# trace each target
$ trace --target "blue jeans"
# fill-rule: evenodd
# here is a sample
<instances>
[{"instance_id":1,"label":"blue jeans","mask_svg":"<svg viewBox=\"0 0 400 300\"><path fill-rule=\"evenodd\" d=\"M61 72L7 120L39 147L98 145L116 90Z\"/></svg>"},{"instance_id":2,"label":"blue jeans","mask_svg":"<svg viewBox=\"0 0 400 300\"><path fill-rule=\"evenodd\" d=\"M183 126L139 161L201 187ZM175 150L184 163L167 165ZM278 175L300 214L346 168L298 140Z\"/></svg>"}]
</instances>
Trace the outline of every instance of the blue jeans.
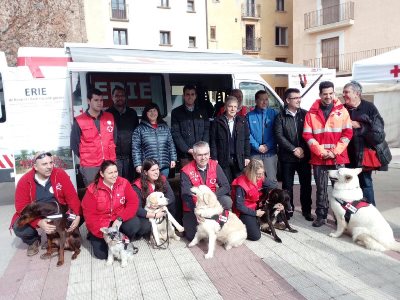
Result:
<instances>
[{"instance_id":1,"label":"blue jeans","mask_svg":"<svg viewBox=\"0 0 400 300\"><path fill-rule=\"evenodd\" d=\"M362 171L358 176L360 184L360 186L363 192L363 195L367 202L372 204L372 205L376 206L374 198L374 193L372 175L372 171Z\"/></svg>"}]
</instances>

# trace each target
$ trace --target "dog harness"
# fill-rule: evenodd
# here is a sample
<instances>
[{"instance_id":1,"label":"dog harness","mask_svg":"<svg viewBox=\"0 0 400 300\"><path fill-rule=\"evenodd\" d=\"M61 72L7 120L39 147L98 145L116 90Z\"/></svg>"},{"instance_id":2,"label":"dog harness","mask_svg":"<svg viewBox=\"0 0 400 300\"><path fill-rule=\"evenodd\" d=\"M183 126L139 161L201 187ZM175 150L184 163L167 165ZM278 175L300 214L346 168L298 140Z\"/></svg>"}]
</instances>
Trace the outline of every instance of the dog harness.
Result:
<instances>
[{"instance_id":1,"label":"dog harness","mask_svg":"<svg viewBox=\"0 0 400 300\"><path fill-rule=\"evenodd\" d=\"M213 215L213 216L209 218L204 218L207 219L211 219L216 221L220 226L222 228L228 220L229 214L229 210L224 209L224 211L219 215Z\"/></svg>"},{"instance_id":2,"label":"dog harness","mask_svg":"<svg viewBox=\"0 0 400 300\"><path fill-rule=\"evenodd\" d=\"M345 211L345 216L344 216L346 223L349 223L350 219L352 214L354 214L361 208L369 206L369 203L364 200L363 199L350 202L347 202L341 199L335 198L335 199L342 207Z\"/></svg>"}]
</instances>

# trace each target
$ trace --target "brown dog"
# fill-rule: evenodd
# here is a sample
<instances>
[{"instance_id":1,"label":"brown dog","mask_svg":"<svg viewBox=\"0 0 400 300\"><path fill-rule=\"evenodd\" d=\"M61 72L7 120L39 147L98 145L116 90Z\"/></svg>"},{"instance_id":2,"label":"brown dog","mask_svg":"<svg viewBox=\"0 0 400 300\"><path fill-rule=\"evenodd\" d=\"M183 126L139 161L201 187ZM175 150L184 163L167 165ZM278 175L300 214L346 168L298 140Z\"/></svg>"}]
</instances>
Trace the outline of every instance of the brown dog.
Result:
<instances>
[{"instance_id":1,"label":"brown dog","mask_svg":"<svg viewBox=\"0 0 400 300\"><path fill-rule=\"evenodd\" d=\"M48 243L47 248L47 252L40 257L43 258L50 258L54 250L53 245L57 245L58 249L58 259L57 266L60 266L64 264L64 250L70 250L74 252L71 259L76 259L80 252L81 242L81 236L78 228L77 228L71 232L67 232L67 206L59 204L58 202L53 201L51 202L35 202L28 205L22 210L21 215L18 221L18 226L23 226L38 218L49 218L49 222L56 226L56 232L51 234L47 234Z\"/></svg>"},{"instance_id":2,"label":"brown dog","mask_svg":"<svg viewBox=\"0 0 400 300\"><path fill-rule=\"evenodd\" d=\"M294 229L289 225L286 214L287 212L292 210L290 203L290 197L289 193L285 190L276 188L267 192L267 190L264 190L259 202L257 208L265 211L265 214L259 218L261 231L266 233L271 234L276 242L281 243L282 241L277 235L274 226L278 218L283 221L287 229L294 233L298 231Z\"/></svg>"}]
</instances>

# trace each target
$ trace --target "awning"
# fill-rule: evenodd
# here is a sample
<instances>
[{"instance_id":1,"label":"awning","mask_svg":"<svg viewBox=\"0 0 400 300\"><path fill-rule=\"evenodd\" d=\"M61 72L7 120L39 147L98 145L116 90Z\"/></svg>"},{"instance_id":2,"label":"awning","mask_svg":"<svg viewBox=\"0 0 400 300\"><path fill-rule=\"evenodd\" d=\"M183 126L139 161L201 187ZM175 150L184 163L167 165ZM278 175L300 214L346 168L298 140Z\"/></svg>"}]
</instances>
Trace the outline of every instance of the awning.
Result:
<instances>
[{"instance_id":1,"label":"awning","mask_svg":"<svg viewBox=\"0 0 400 300\"><path fill-rule=\"evenodd\" d=\"M260 59L235 53L204 52L186 51L177 51L145 50L122 48L108 48L92 47L78 44L66 44L66 51L69 51L73 61L68 63L68 69L71 71L90 71L113 72L167 73L208 74L233 74L244 73L267 74L283 74L315 72L319 70L297 65L268 60Z\"/></svg>"}]
</instances>

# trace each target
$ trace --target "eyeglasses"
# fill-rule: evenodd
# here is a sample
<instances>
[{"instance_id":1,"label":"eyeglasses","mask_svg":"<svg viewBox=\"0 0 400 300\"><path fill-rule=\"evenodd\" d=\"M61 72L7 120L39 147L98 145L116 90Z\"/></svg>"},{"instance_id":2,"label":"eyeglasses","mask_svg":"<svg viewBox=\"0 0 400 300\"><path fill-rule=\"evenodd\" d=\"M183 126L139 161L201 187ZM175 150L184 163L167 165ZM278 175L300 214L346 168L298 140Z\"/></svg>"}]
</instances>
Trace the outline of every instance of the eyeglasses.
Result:
<instances>
[{"instance_id":1,"label":"eyeglasses","mask_svg":"<svg viewBox=\"0 0 400 300\"><path fill-rule=\"evenodd\" d=\"M289 100L301 100L301 97L288 97Z\"/></svg>"},{"instance_id":2,"label":"eyeglasses","mask_svg":"<svg viewBox=\"0 0 400 300\"><path fill-rule=\"evenodd\" d=\"M42 153L37 156L36 157L34 161L35 163L38 159L42 159L47 156L50 157L52 157L52 154L49 152L45 152L43 153Z\"/></svg>"}]
</instances>

